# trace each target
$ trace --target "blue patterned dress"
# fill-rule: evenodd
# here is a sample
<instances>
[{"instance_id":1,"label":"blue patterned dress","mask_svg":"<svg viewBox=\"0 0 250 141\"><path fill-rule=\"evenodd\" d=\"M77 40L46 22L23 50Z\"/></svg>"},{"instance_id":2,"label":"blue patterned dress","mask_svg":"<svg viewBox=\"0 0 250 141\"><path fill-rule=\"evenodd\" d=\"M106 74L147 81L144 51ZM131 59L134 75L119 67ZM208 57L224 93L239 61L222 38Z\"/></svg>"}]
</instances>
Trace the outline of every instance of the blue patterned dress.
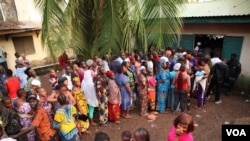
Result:
<instances>
[{"instance_id":1,"label":"blue patterned dress","mask_svg":"<svg viewBox=\"0 0 250 141\"><path fill-rule=\"evenodd\" d=\"M170 79L169 72L168 70L164 70L161 68L156 74L156 79L157 81L161 80L165 81L161 83L159 81L157 84L157 101L156 110L157 110L162 113L163 112L165 111L166 103L168 95L168 91L170 86Z\"/></svg>"}]
</instances>

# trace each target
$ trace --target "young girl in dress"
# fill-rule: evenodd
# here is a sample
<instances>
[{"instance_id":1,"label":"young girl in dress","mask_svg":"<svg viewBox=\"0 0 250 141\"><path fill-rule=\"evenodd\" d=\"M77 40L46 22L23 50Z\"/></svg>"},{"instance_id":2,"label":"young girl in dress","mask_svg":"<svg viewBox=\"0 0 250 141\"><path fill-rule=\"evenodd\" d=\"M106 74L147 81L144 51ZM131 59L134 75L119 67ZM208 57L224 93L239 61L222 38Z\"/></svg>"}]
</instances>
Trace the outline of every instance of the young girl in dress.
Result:
<instances>
[{"instance_id":1,"label":"young girl in dress","mask_svg":"<svg viewBox=\"0 0 250 141\"><path fill-rule=\"evenodd\" d=\"M184 113L182 113L177 117L175 119L173 125L169 132L168 131L167 141L193 141L193 137L192 133L194 130L194 125L192 117L188 114Z\"/></svg>"},{"instance_id":2,"label":"young girl in dress","mask_svg":"<svg viewBox=\"0 0 250 141\"><path fill-rule=\"evenodd\" d=\"M156 81L154 76L154 72L153 69L149 68L151 69L148 69L148 74L147 79L148 83L147 81L148 85L147 91L148 95L148 100L149 110L154 111L156 107Z\"/></svg>"}]
</instances>

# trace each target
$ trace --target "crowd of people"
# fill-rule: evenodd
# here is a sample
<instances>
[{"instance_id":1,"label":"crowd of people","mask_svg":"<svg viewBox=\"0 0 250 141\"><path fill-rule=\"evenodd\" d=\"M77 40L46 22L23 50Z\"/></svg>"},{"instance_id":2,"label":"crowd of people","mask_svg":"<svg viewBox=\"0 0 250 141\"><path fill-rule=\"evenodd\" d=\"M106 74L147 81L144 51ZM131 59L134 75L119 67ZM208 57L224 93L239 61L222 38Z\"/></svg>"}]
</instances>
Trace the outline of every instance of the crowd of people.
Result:
<instances>
[{"instance_id":1,"label":"crowd of people","mask_svg":"<svg viewBox=\"0 0 250 141\"><path fill-rule=\"evenodd\" d=\"M42 82L34 69L30 67L29 61L20 59L17 52L16 69L14 72L9 69L5 70L3 66L0 66L0 89L3 95L1 99L3 107L0 113L0 123L2 131L1 138L16 138L25 133L25 138L29 141L34 141L38 139L45 141L51 141L55 140L66 141L79 141L82 134L91 134L90 126L107 126L111 122L118 124L122 124L120 118L133 119L130 111L136 108L140 109L140 115L150 120L155 120L158 114L166 112L168 110L175 114L178 108L182 113L174 120L174 125L169 132L168 139L170 141L177 139L182 140L193 140L191 133L194 129L192 117L184 112L189 113L191 108L190 101L191 96L197 99L196 109L202 109L206 102L210 98L210 94L213 90L215 94L215 104L222 103L220 96L222 87L226 86L227 90L226 94L230 95L233 87L241 71L241 66L236 54L232 54L229 61L221 61L220 52L215 52L213 57L203 55L203 53L196 49L189 51L179 47L176 51L169 47L163 52L157 52L151 49L146 55L139 51L132 54L122 52L119 56L115 55L110 57L107 53L101 59L98 55L91 59L85 60L78 60L74 62L70 62L66 53L59 57L59 64L62 70L62 75L59 76L55 69L51 68L48 73L52 91L50 92L42 87ZM141 127L139 131L134 133L135 138L141 138L139 133L150 134ZM149 141L149 135L145 135L141 141ZM96 112L99 119L93 119Z\"/></svg>"}]
</instances>

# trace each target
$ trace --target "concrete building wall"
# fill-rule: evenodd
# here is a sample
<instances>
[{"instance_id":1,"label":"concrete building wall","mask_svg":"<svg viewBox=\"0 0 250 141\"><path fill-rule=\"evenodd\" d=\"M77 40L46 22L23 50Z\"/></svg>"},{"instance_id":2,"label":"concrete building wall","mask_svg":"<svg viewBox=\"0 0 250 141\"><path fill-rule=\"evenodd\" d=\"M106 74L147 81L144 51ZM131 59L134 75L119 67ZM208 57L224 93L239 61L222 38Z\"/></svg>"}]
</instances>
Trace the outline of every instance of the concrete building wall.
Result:
<instances>
[{"instance_id":1,"label":"concrete building wall","mask_svg":"<svg viewBox=\"0 0 250 141\"><path fill-rule=\"evenodd\" d=\"M1 21L17 21L18 19L16 7L15 2L15 0L7 0L3 1L4 0L0 1L0 4L1 18L2 16Z\"/></svg>"},{"instance_id":2,"label":"concrete building wall","mask_svg":"<svg viewBox=\"0 0 250 141\"><path fill-rule=\"evenodd\" d=\"M8 67L12 69L13 70L15 70L15 57L14 55L16 51L14 45L13 40L12 42L12 37L30 36L32 36L35 50L35 52L34 54L26 55L26 57L32 64L32 66L44 65L46 63L45 60L45 59L48 55L47 51L43 49L41 43L41 39L40 34L37 38L37 34L34 32L25 32L27 33L14 34L7 37L9 38L5 38L5 36L0 36L0 43L4 51L7 52L7 61Z\"/></svg>"},{"instance_id":3,"label":"concrete building wall","mask_svg":"<svg viewBox=\"0 0 250 141\"><path fill-rule=\"evenodd\" d=\"M245 75L250 76L250 66L249 62L250 58L250 25L248 24L213 24L207 23L209 24L184 24L182 34L189 34L193 35L202 34L217 34L227 36L239 36L244 37L241 53L241 57L239 59L242 65L242 74Z\"/></svg>"},{"instance_id":4,"label":"concrete building wall","mask_svg":"<svg viewBox=\"0 0 250 141\"><path fill-rule=\"evenodd\" d=\"M41 21L41 14L35 6L34 1L35 0L15 0L16 8L17 9L18 21Z\"/></svg>"}]
</instances>

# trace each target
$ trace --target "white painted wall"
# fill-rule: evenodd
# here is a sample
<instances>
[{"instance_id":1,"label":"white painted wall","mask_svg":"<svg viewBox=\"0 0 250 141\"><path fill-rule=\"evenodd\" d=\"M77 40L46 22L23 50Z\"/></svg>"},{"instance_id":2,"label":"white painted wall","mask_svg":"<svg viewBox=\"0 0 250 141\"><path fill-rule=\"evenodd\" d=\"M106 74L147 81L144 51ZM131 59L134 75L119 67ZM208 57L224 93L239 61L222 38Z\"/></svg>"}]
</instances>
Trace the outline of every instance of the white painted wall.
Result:
<instances>
[{"instance_id":1,"label":"white painted wall","mask_svg":"<svg viewBox=\"0 0 250 141\"><path fill-rule=\"evenodd\" d=\"M35 6L33 0L15 0L17 12L18 17L18 21L41 21L41 17L42 18L40 13Z\"/></svg>"}]
</instances>

